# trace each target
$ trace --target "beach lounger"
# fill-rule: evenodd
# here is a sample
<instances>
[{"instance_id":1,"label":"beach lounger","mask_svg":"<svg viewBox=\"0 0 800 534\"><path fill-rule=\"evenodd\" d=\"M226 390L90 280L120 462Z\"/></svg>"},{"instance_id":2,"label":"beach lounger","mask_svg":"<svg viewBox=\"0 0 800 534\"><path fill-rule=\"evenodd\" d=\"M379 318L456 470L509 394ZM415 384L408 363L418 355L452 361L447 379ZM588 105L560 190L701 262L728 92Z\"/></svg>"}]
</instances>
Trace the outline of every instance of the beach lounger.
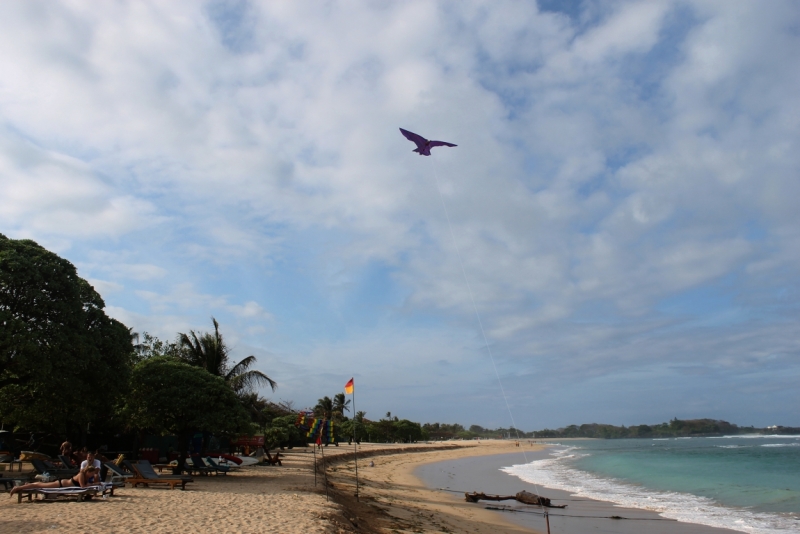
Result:
<instances>
[{"instance_id":1,"label":"beach lounger","mask_svg":"<svg viewBox=\"0 0 800 534\"><path fill-rule=\"evenodd\" d=\"M120 466L110 462L106 462L105 465L111 475L111 483L121 482L124 484L128 479L136 476L134 473L123 470Z\"/></svg>"},{"instance_id":2,"label":"beach lounger","mask_svg":"<svg viewBox=\"0 0 800 534\"><path fill-rule=\"evenodd\" d=\"M128 472L133 474L137 474L136 470L130 460L124 459L123 459L122 463L122 467L124 467Z\"/></svg>"},{"instance_id":3,"label":"beach lounger","mask_svg":"<svg viewBox=\"0 0 800 534\"><path fill-rule=\"evenodd\" d=\"M82 488L78 487L46 488L39 488L17 491L17 502L21 503L23 497L27 497L30 502L34 495L42 495L44 499L52 499L60 497L77 497L77 501L84 501L88 497L92 497L99 494L102 495L109 494L113 496L114 485L110 484L100 484Z\"/></svg>"},{"instance_id":4,"label":"beach lounger","mask_svg":"<svg viewBox=\"0 0 800 534\"><path fill-rule=\"evenodd\" d=\"M133 466L138 476L136 477L127 479L127 482L132 484L135 487L140 484L149 486L151 484L168 484L172 490L179 484L184 491L186 484L194 481L192 477L179 475L160 475L156 474L151 465L147 460L142 460Z\"/></svg>"},{"instance_id":5,"label":"beach lounger","mask_svg":"<svg viewBox=\"0 0 800 534\"><path fill-rule=\"evenodd\" d=\"M206 464L213 469L217 470L217 472L222 472L224 475L231 471L231 466L223 466L218 464L214 459L210 457L206 457L205 460Z\"/></svg>"},{"instance_id":6,"label":"beach lounger","mask_svg":"<svg viewBox=\"0 0 800 534\"><path fill-rule=\"evenodd\" d=\"M191 475L191 472L196 471L202 475L207 475L211 473L213 469L207 466L199 456L191 456L187 458L186 469Z\"/></svg>"},{"instance_id":7,"label":"beach lounger","mask_svg":"<svg viewBox=\"0 0 800 534\"><path fill-rule=\"evenodd\" d=\"M39 475L43 475L46 473L55 478L60 479L70 478L78 474L79 470L77 469L65 469L57 467L50 462L37 459L31 459L30 461L35 470Z\"/></svg>"},{"instance_id":8,"label":"beach lounger","mask_svg":"<svg viewBox=\"0 0 800 534\"><path fill-rule=\"evenodd\" d=\"M23 497L27 497L30 502L34 495L43 495L45 499L60 497L77 497L77 501L84 501L87 496L92 496L97 495L98 491L96 488L82 488L77 487L73 488L39 488L20 491L16 493L17 497L17 502L21 503Z\"/></svg>"}]
</instances>

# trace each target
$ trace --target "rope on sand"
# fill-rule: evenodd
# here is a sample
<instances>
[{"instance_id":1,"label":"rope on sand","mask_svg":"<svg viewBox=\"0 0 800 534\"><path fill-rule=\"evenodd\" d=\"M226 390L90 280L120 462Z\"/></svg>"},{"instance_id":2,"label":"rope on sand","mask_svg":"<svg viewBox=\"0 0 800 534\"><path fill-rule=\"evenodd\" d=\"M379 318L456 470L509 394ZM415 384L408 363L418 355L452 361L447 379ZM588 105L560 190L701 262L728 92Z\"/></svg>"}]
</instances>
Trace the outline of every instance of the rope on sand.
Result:
<instances>
[{"instance_id":1,"label":"rope on sand","mask_svg":"<svg viewBox=\"0 0 800 534\"><path fill-rule=\"evenodd\" d=\"M559 514L549 513L549 517L560 517L583 518L602 519L625 520L657 521L676 521L678 520L667 518L636 518L617 516L597 516L579 515ZM510 512L517 513L525 513L537 515L545 515L541 512L532 510L523 510L505 507L486 506L485 509L489 510Z\"/></svg>"}]
</instances>

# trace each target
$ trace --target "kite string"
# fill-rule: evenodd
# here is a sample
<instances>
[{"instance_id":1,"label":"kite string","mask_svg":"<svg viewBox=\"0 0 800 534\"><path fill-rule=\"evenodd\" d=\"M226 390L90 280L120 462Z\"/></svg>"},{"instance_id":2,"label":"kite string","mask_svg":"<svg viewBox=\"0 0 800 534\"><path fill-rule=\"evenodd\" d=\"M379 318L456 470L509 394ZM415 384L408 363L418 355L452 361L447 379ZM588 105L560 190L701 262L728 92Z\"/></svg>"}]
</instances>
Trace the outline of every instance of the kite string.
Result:
<instances>
[{"instance_id":1,"label":"kite string","mask_svg":"<svg viewBox=\"0 0 800 534\"><path fill-rule=\"evenodd\" d=\"M454 233L444 197L442 193L439 181L436 159L433 165L436 185L448 224L449 231L454 245L461 269L471 300L476 317L478 322L485 346L489 355L510 419L519 441L519 430L515 422L501 378L498 371L488 339L485 333L480 314L474 298L470 283L466 273L460 251ZM528 462L527 457L523 448L522 452L526 463Z\"/></svg>"},{"instance_id":2,"label":"kite string","mask_svg":"<svg viewBox=\"0 0 800 534\"><path fill-rule=\"evenodd\" d=\"M436 187L444 210L450 233L463 275L486 348L490 358L511 422L517 437L517 442L520 442L519 430L514 419L513 413L508 402L508 398L501 380L493 354L484 329L479 311L475 301L474 297L454 233L444 197L439 182L436 160L434 159L433 164ZM548 512L540 501L540 508L546 519ZM541 494L538 483L531 482L534 487L537 494ZM524 459L525 464L529 463L523 446L521 451ZM547 529L549 534L550 529L548 519Z\"/></svg>"}]
</instances>

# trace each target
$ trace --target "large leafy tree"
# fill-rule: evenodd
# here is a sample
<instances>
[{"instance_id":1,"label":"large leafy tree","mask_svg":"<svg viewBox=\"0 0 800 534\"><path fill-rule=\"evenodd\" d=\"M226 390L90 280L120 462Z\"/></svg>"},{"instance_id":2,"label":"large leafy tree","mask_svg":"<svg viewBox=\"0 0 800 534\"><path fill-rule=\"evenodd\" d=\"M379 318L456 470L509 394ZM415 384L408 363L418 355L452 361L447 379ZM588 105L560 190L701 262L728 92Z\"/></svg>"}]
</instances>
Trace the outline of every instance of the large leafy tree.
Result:
<instances>
[{"instance_id":1,"label":"large leafy tree","mask_svg":"<svg viewBox=\"0 0 800 534\"><path fill-rule=\"evenodd\" d=\"M153 432L164 435L177 435L181 448L181 458L179 462L179 471L183 468L188 440L193 433L200 431L218 434L231 434L251 431L249 418L238 397L221 377L215 376L199 368L169 357L156 356L142 361L133 368L130 384L130 391L126 397L121 413L134 429Z\"/></svg>"},{"instance_id":2,"label":"large leafy tree","mask_svg":"<svg viewBox=\"0 0 800 534\"><path fill-rule=\"evenodd\" d=\"M229 349L225 343L222 335L219 331L219 324L213 316L214 333L197 333L191 330L189 334L180 333L178 337L181 350L180 357L187 363L194 366L201 367L213 375L222 377L229 386L237 393L244 394L251 392L258 386L268 386L274 391L277 385L275 381L262 372L251 368L257 361L255 357L251 355L234 364L230 360Z\"/></svg>"},{"instance_id":3,"label":"large leafy tree","mask_svg":"<svg viewBox=\"0 0 800 534\"><path fill-rule=\"evenodd\" d=\"M0 234L0 416L4 422L29 429L75 434L86 429L89 424L102 425L109 422L116 397L122 393L127 383L133 350L128 329L121 323L108 317L103 311L104 302L90 284L78 276L75 267L69 262L29 240L14 240Z\"/></svg>"}]
</instances>

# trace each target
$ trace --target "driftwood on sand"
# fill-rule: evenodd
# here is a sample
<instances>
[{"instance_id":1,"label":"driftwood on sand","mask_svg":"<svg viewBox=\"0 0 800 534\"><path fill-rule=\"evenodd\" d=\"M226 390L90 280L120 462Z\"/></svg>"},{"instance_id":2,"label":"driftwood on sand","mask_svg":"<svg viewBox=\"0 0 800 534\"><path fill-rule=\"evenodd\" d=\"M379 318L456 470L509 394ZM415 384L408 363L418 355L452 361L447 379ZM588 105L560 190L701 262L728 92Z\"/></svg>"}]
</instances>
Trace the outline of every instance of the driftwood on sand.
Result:
<instances>
[{"instance_id":1,"label":"driftwood on sand","mask_svg":"<svg viewBox=\"0 0 800 534\"><path fill-rule=\"evenodd\" d=\"M507 500L515 500L525 504L555 508L566 508L567 505L552 505L550 499L525 491L521 491L513 496L489 495L477 492L469 493L465 493L465 500L468 502L477 502L480 500L498 501Z\"/></svg>"}]
</instances>

